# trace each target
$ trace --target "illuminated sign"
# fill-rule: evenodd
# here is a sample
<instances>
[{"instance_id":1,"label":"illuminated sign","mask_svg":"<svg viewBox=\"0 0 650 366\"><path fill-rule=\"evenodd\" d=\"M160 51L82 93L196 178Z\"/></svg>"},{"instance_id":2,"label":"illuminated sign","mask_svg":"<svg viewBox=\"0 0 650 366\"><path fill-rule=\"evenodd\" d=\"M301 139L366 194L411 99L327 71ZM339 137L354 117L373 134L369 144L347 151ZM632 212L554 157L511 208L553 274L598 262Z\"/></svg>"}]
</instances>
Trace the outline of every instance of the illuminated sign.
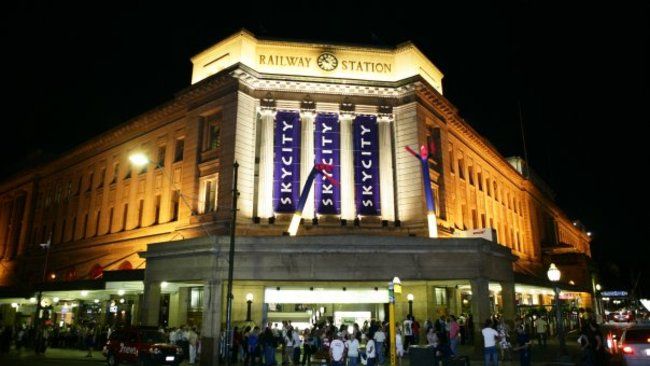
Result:
<instances>
[{"instance_id":1,"label":"illuminated sign","mask_svg":"<svg viewBox=\"0 0 650 366\"><path fill-rule=\"evenodd\" d=\"M274 154L274 192L273 199L275 212L288 213L293 213L297 209L300 187L300 120L299 113L294 111L279 111L276 115L275 127Z\"/></svg>"},{"instance_id":2,"label":"illuminated sign","mask_svg":"<svg viewBox=\"0 0 650 366\"><path fill-rule=\"evenodd\" d=\"M628 296L628 292L626 291L601 291L600 294L601 296L606 297L626 297Z\"/></svg>"}]
</instances>

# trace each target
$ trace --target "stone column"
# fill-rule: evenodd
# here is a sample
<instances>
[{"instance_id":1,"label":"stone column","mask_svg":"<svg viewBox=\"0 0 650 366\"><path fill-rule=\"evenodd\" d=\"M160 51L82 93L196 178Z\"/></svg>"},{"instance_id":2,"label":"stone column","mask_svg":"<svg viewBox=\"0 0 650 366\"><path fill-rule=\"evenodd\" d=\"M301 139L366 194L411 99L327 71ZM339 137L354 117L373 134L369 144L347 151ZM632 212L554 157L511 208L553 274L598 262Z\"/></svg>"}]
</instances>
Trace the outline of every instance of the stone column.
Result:
<instances>
[{"instance_id":1,"label":"stone column","mask_svg":"<svg viewBox=\"0 0 650 366\"><path fill-rule=\"evenodd\" d=\"M145 281L144 286L144 291L143 302L141 305L141 317L143 325L152 326L159 326L159 319L161 292L160 282L152 281Z\"/></svg>"},{"instance_id":2,"label":"stone column","mask_svg":"<svg viewBox=\"0 0 650 366\"><path fill-rule=\"evenodd\" d=\"M221 334L222 292L222 281L218 280L211 280L204 283L204 295L203 314L201 336L201 346L202 348L200 362L200 366L217 366L219 363L219 343Z\"/></svg>"},{"instance_id":3,"label":"stone column","mask_svg":"<svg viewBox=\"0 0 650 366\"><path fill-rule=\"evenodd\" d=\"M514 282L501 282L500 284L502 289L501 293L502 297L502 306L503 318L507 321L514 321L516 313L516 309L515 290Z\"/></svg>"},{"instance_id":4,"label":"stone column","mask_svg":"<svg viewBox=\"0 0 650 366\"><path fill-rule=\"evenodd\" d=\"M392 117L384 116L379 116L378 121L379 158L380 190L381 212L382 220L395 221L394 196L393 165L393 159L392 155L393 151L392 140Z\"/></svg>"},{"instance_id":5,"label":"stone column","mask_svg":"<svg viewBox=\"0 0 650 366\"><path fill-rule=\"evenodd\" d=\"M178 321L179 325L187 324L187 315L189 300L190 287L180 287L178 294Z\"/></svg>"},{"instance_id":6,"label":"stone column","mask_svg":"<svg viewBox=\"0 0 650 366\"><path fill-rule=\"evenodd\" d=\"M483 277L470 280L470 284L472 293L471 307L474 325L473 334L475 353L482 353L483 349L483 340L481 330L485 321L486 321L491 314L489 296L489 282L487 278L481 278Z\"/></svg>"},{"instance_id":7,"label":"stone column","mask_svg":"<svg viewBox=\"0 0 650 366\"><path fill-rule=\"evenodd\" d=\"M301 192L313 166L314 160L314 128L315 112L309 111L301 111L301 140L300 163L300 185L299 190ZM313 184L303 210L302 217L309 220L314 219L314 197Z\"/></svg>"},{"instance_id":8,"label":"stone column","mask_svg":"<svg viewBox=\"0 0 650 366\"><path fill-rule=\"evenodd\" d=\"M354 220L355 216L354 178L353 141L352 136L353 130L352 128L353 114L340 114L340 149L341 169L340 167L341 179L340 185L341 191L341 219L350 220Z\"/></svg>"},{"instance_id":9,"label":"stone column","mask_svg":"<svg viewBox=\"0 0 650 366\"><path fill-rule=\"evenodd\" d=\"M261 218L268 218L273 216L273 209L272 205L273 193L273 152L274 138L273 131L275 114L275 110L268 108L261 109L260 126L260 133L258 185L257 215Z\"/></svg>"}]
</instances>

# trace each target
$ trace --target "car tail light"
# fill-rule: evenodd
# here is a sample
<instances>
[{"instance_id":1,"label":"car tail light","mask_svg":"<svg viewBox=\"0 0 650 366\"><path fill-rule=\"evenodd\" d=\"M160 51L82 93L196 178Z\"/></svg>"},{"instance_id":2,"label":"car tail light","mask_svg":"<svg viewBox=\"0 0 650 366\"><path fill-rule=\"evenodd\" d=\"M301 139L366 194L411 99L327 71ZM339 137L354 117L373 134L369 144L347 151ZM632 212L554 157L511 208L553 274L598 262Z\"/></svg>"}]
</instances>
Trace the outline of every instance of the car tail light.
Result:
<instances>
[{"instance_id":1,"label":"car tail light","mask_svg":"<svg viewBox=\"0 0 650 366\"><path fill-rule=\"evenodd\" d=\"M634 352L632 348L633 347L628 346L624 346L622 350L624 354L626 354L630 355L634 354Z\"/></svg>"}]
</instances>

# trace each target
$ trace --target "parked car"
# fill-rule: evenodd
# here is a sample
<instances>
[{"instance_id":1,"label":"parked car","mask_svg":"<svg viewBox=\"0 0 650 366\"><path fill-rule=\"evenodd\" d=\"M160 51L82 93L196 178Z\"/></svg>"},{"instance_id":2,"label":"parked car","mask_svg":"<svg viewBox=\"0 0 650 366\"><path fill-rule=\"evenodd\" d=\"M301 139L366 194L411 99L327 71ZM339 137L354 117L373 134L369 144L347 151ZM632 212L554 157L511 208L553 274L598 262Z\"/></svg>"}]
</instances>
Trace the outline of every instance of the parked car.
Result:
<instances>
[{"instance_id":1,"label":"parked car","mask_svg":"<svg viewBox=\"0 0 650 366\"><path fill-rule=\"evenodd\" d=\"M109 366L115 366L121 364L136 364L145 366L156 365L177 365L181 363L183 354L182 348L169 343L168 339L155 327L132 327L116 330L112 332L102 352L106 358Z\"/></svg>"},{"instance_id":2,"label":"parked car","mask_svg":"<svg viewBox=\"0 0 650 366\"><path fill-rule=\"evenodd\" d=\"M623 333L619 347L623 360L623 364L627 366L633 366L650 365L650 326L646 325L637 325L626 329Z\"/></svg>"}]
</instances>

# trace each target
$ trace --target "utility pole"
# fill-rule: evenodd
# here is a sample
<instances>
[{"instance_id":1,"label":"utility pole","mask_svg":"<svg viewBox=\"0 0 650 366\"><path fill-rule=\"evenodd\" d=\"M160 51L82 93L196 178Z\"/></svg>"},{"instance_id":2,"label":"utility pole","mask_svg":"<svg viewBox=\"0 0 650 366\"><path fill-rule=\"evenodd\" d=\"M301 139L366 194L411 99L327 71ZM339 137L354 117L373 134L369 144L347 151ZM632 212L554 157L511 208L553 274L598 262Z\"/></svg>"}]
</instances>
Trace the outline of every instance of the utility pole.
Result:
<instances>
[{"instance_id":1,"label":"utility pole","mask_svg":"<svg viewBox=\"0 0 650 366\"><path fill-rule=\"evenodd\" d=\"M239 194L237 190L238 170L239 165L236 160L233 165L232 203L232 215L230 225L230 242L228 266L227 306L226 327L226 337L225 348L226 364L230 366L231 362L232 329L232 304L233 296L232 292L233 284L234 262L235 242L236 221L237 215L237 200Z\"/></svg>"}]
</instances>

